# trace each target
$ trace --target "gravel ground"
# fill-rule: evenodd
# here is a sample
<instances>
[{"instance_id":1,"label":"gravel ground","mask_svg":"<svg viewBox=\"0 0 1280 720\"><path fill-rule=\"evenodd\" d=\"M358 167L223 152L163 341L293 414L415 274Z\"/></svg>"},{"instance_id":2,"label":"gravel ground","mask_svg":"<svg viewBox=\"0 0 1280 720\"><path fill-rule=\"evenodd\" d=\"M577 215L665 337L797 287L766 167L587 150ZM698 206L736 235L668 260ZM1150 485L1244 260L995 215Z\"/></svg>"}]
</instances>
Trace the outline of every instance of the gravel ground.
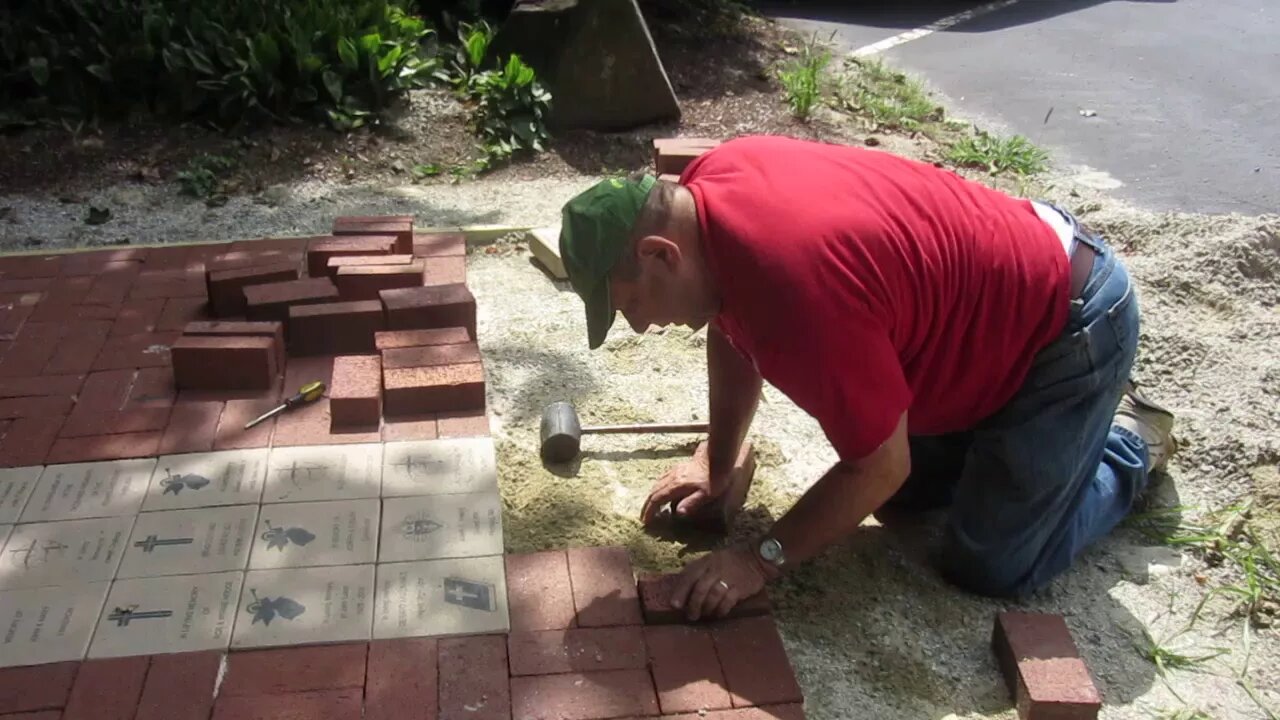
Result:
<instances>
[{"instance_id":1,"label":"gravel ground","mask_svg":"<svg viewBox=\"0 0 1280 720\"><path fill-rule=\"evenodd\" d=\"M1194 629L1182 633L1207 589L1237 580L1228 567L1213 567L1196 555L1149 544L1134 530L1122 530L1084 557L1075 569L1025 604L1002 604L968 596L942 584L923 561L937 524L889 530L870 523L856 536L774 589L780 621L814 718L1013 718L988 647L993 612L1007 606L1064 613L1106 697L1105 719L1144 718L1191 706L1215 718L1266 718L1234 678L1244 668L1264 703L1280 708L1280 646L1275 629L1254 628L1248 648L1225 600L1213 603ZM704 335L675 330L636 337L623 329L599 352L587 351L579 301L564 286L551 282L516 244L501 242L470 254L470 277L479 301L480 331L487 362L511 552L602 541L627 544L642 569L672 569L708 538L651 538L634 522L646 491L662 470L691 451L689 438L590 438L582 460L570 468L543 469L536 459L538 413L547 402L564 399L577 404L585 421L670 420L705 417ZM1264 528L1280 507L1280 403L1280 362L1276 356L1280 291L1280 218L1201 217L1145 214L1062 179L1050 196L1080 210L1119 247L1137 279L1144 317L1138 376L1158 399L1177 409L1184 448L1159 492L1161 504L1217 509L1254 496L1264 503L1257 515ZM43 195L0 195L0 247L10 250L322 233L338 213L414 212L421 224L542 224L556 221L561 203L596 178L584 175L517 182L496 178L461 184L382 188L308 182L272 188L213 209L179 196L172 187L128 185L102 188L71 204ZM753 429L761 466L739 534L763 527L835 459L814 422L770 389ZM1163 678L1135 648L1145 628L1169 647L1194 656L1228 648L1229 654ZM112 218L102 226L83 223L87 206L97 203L112 207Z\"/></svg>"}]
</instances>

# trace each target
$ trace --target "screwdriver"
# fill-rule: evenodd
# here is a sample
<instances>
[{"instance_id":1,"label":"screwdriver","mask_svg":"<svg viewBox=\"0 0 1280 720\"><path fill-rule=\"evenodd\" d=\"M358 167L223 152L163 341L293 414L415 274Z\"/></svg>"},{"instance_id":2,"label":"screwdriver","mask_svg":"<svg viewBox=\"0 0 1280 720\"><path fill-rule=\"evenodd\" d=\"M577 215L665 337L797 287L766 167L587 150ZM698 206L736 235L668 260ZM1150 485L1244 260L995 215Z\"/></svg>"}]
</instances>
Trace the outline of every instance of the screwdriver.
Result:
<instances>
[{"instance_id":1,"label":"screwdriver","mask_svg":"<svg viewBox=\"0 0 1280 720\"><path fill-rule=\"evenodd\" d=\"M319 399L325 393L326 387L323 382L315 381L305 385L293 396L285 400L285 402L246 424L244 429L248 429L282 412Z\"/></svg>"}]
</instances>

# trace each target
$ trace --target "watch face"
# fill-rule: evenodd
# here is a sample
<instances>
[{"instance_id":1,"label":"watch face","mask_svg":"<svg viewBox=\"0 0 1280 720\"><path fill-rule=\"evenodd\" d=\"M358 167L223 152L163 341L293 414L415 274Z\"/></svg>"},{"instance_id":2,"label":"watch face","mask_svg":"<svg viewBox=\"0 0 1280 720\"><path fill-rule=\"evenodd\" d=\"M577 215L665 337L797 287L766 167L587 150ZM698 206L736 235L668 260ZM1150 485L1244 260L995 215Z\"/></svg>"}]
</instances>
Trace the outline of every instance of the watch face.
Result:
<instances>
[{"instance_id":1,"label":"watch face","mask_svg":"<svg viewBox=\"0 0 1280 720\"><path fill-rule=\"evenodd\" d=\"M776 563L781 557L781 548L780 543L776 540L771 538L763 541L760 547L760 553L766 560L772 563Z\"/></svg>"}]
</instances>

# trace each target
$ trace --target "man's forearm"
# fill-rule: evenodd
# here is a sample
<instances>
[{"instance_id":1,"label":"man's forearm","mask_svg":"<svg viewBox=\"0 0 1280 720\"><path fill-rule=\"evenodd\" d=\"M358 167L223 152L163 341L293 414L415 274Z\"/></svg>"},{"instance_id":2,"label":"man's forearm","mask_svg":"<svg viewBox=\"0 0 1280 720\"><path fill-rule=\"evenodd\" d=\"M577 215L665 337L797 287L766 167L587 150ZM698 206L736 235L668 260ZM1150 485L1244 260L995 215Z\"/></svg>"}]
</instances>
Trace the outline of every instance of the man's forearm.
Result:
<instances>
[{"instance_id":1,"label":"man's forearm","mask_svg":"<svg viewBox=\"0 0 1280 720\"><path fill-rule=\"evenodd\" d=\"M762 378L749 361L734 348L719 330L712 326L708 330L707 359L708 363L710 414L710 431L708 441L708 455L713 478L721 476L732 468L751 424L761 395Z\"/></svg>"},{"instance_id":2,"label":"man's forearm","mask_svg":"<svg viewBox=\"0 0 1280 720\"><path fill-rule=\"evenodd\" d=\"M828 547L850 536L866 517L877 509L900 489L910 472L909 447L906 441L906 418L904 414L892 439L866 460L854 463L838 463L801 497L793 507L777 521L769 535L781 542L788 566L803 563L815 557Z\"/></svg>"}]
</instances>

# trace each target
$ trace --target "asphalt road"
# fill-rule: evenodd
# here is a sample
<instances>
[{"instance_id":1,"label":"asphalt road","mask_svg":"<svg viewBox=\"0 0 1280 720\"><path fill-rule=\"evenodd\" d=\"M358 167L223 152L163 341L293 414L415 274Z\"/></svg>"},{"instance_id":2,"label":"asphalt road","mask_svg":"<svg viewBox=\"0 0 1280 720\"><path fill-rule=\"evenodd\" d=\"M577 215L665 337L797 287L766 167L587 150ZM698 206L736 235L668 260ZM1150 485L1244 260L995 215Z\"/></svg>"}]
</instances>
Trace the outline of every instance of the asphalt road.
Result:
<instances>
[{"instance_id":1,"label":"asphalt road","mask_svg":"<svg viewBox=\"0 0 1280 720\"><path fill-rule=\"evenodd\" d=\"M1280 6L1270 0L1023 0L884 51L883 56L893 64L921 76L957 113L1000 131L1019 133L1051 151L1059 164L1101 171L1104 185L1118 180L1114 193L1147 209L1254 214L1280 211ZM794 26L835 38L846 50L857 49L986 3L969 0L797 0L760 5L764 12ZM1094 110L1094 117L1081 116L1081 110Z\"/></svg>"}]
</instances>

